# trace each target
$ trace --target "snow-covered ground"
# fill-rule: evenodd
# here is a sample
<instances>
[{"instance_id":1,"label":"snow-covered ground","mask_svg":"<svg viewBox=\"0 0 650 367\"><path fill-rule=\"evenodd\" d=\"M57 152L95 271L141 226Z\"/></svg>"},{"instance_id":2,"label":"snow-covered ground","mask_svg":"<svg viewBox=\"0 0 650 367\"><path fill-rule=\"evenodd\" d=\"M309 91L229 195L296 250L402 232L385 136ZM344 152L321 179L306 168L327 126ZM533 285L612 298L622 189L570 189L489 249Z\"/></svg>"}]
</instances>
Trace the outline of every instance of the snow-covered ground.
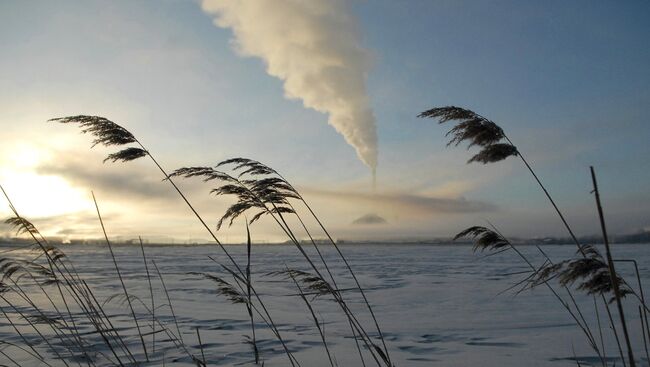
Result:
<instances>
[{"instance_id":1,"label":"snow-covered ground","mask_svg":"<svg viewBox=\"0 0 650 367\"><path fill-rule=\"evenodd\" d=\"M528 270L515 254L509 252L489 257L472 254L471 247L459 245L350 245L341 247L366 291L383 331L393 363L397 366L575 366L574 355L580 359L582 366L598 359L567 312L544 286L515 295L513 290L501 294L525 275L515 273ZM214 292L215 284L189 272L210 272L227 278L227 272L207 256L229 267L229 261L216 246L190 247L145 247L148 258L155 260L164 277L185 343L190 353L201 356L195 328L200 330L207 365L249 365L252 359L251 347L243 341L250 333L250 324L245 306L231 303ZM309 271L295 247L280 245L253 246L252 271L255 285L288 347L302 366L329 366L326 353L308 310L290 280L265 275L289 267ZM122 290L106 247L88 246L70 246L63 248L101 302ZM319 297L312 304L323 325L326 339L338 366L362 366L350 328L337 303ZM149 305L149 290L140 247L114 247L128 290ZM153 365L194 365L185 354L172 346L162 333L157 333L155 355L152 349L152 336L144 336ZM290 366L279 342L256 316L258 345L265 366ZM128 308L116 301L107 306L107 311L114 315L114 323L138 358L145 359ZM638 261L643 281L650 285L650 247L643 245L614 245L615 258L633 258ZM322 246L332 270L337 276L339 288L353 287L353 283L343 264L330 247ZM160 281L153 278L157 315L171 330L176 331ZM368 332L376 330L357 293L348 290L343 295ZM638 360L645 356L639 325L638 311L635 304L627 313ZM615 358L618 354L615 341L611 336L602 304L598 303L606 339L607 357ZM585 318L596 328L593 298L580 295L577 299ZM573 256L575 247L568 246L545 246L544 250L555 261ZM25 345L0 314L0 340ZM5 347L4 351L22 366L40 366L15 347ZM227 246L238 263L245 267L245 246ZM151 322L136 301L136 310L141 313L140 326L145 334L151 331ZM536 247L528 246L520 249L539 265L542 258ZM629 263L618 266L636 288L636 278ZM88 341L96 343L97 350L110 355L97 334L88 334ZM31 335L39 353L48 353L41 339ZM12 317L28 335L33 333L20 318ZM3 310L14 317L16 311L2 303ZM80 323L78 327L91 332L90 325ZM0 364L13 365L0 354ZM375 365L366 352L366 365ZM52 359L49 364L56 366L65 364ZM558 286L559 294L570 300ZM57 345L57 338L51 338L52 345Z\"/></svg>"}]
</instances>

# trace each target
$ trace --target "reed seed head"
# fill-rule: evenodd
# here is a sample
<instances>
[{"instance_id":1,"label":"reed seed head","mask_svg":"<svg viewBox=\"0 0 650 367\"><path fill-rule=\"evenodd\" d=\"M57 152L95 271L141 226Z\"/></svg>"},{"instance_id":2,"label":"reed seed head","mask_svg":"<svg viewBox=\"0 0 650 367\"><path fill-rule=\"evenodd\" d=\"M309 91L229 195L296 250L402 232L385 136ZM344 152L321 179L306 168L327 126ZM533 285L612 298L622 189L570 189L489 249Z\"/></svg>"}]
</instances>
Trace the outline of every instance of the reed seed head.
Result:
<instances>
[{"instance_id":1,"label":"reed seed head","mask_svg":"<svg viewBox=\"0 0 650 367\"><path fill-rule=\"evenodd\" d=\"M470 159L467 163L478 162L485 164L496 162L503 160L510 156L518 155L517 148L508 142L502 142L506 137L502 128L492 121L470 110L454 106L445 106L447 107L434 108L420 113L417 117L437 119L440 124L452 121L457 121L457 124L445 135L451 138L447 145L452 145L457 146L463 142L468 142L468 149L474 146L482 147L481 151Z\"/></svg>"}]
</instances>

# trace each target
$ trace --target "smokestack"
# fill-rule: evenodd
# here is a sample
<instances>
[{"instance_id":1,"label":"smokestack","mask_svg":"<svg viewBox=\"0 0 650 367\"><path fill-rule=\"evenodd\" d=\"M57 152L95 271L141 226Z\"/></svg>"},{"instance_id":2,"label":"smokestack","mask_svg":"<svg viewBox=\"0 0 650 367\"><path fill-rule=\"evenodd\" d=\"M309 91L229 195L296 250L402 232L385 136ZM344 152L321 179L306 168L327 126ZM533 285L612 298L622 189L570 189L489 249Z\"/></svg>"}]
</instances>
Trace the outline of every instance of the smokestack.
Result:
<instances>
[{"instance_id":1,"label":"smokestack","mask_svg":"<svg viewBox=\"0 0 650 367\"><path fill-rule=\"evenodd\" d=\"M344 0L307 1L299 0L264 0L244 1L222 0L202 0L203 10L214 17L214 23L219 27L231 29L234 35L236 48L242 55L259 57L266 63L267 73L282 80L286 98L302 100L305 107L328 114L328 121L356 151L358 158L374 172L377 165L377 137L375 120L366 91L366 78L369 67L369 53L361 47L356 24Z\"/></svg>"}]
</instances>

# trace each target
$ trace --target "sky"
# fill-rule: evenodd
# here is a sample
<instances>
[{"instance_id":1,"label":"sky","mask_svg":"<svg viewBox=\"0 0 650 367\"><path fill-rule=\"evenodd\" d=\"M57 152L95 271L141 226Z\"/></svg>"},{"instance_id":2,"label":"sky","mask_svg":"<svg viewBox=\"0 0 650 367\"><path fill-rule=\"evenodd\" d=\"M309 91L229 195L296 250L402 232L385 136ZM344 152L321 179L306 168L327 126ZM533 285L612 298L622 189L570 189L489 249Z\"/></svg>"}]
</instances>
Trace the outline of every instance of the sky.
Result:
<instances>
[{"instance_id":1,"label":"sky","mask_svg":"<svg viewBox=\"0 0 650 367\"><path fill-rule=\"evenodd\" d=\"M533 166L579 235L597 234L599 230L588 167L596 167L609 231L620 235L650 229L650 122L644 113L650 101L649 3L644 1L391 1L299 1L285 0L238 2L220 0L102 1L5 1L0 3L0 181L21 214L34 222L44 234L65 239L97 238L101 233L91 196L94 191L110 237L126 239L141 236L152 241L181 242L207 241L208 236L151 162L101 163L113 150L91 146L91 137L79 134L78 128L45 122L51 118L82 114L103 116L131 130L166 169L213 164L231 157L254 158L277 169L304 194L331 233L338 239L401 240L451 236L470 225L494 224L506 235L519 237L566 236L561 223L526 169L516 157L491 165L465 164L474 151L446 146L446 126L415 117L431 107L453 105L469 108L499 124ZM210 186L194 179L178 183L212 227L231 201L209 195ZM287 239L268 218L251 227L254 242L273 242ZM239 242L246 236L242 219L217 233L224 242ZM10 217L9 205L2 203L0 215ZM11 236L11 230L3 225L0 235Z\"/></svg>"}]
</instances>

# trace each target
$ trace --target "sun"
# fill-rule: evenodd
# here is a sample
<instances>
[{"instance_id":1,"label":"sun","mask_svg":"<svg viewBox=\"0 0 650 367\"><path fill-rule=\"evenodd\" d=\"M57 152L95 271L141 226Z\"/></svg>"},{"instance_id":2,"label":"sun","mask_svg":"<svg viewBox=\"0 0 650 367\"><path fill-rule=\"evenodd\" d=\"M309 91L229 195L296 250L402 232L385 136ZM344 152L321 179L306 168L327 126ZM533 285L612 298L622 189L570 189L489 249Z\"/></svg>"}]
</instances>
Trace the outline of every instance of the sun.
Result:
<instances>
[{"instance_id":1,"label":"sun","mask_svg":"<svg viewBox=\"0 0 650 367\"><path fill-rule=\"evenodd\" d=\"M0 157L0 182L18 211L21 215L27 218L37 218L58 216L93 209L87 194L75 188L63 177L52 175L44 175L39 173L37 168L53 158L49 152L43 148L36 147L31 145L21 144L4 148ZM0 211L9 213L9 205L5 202Z\"/></svg>"}]
</instances>

